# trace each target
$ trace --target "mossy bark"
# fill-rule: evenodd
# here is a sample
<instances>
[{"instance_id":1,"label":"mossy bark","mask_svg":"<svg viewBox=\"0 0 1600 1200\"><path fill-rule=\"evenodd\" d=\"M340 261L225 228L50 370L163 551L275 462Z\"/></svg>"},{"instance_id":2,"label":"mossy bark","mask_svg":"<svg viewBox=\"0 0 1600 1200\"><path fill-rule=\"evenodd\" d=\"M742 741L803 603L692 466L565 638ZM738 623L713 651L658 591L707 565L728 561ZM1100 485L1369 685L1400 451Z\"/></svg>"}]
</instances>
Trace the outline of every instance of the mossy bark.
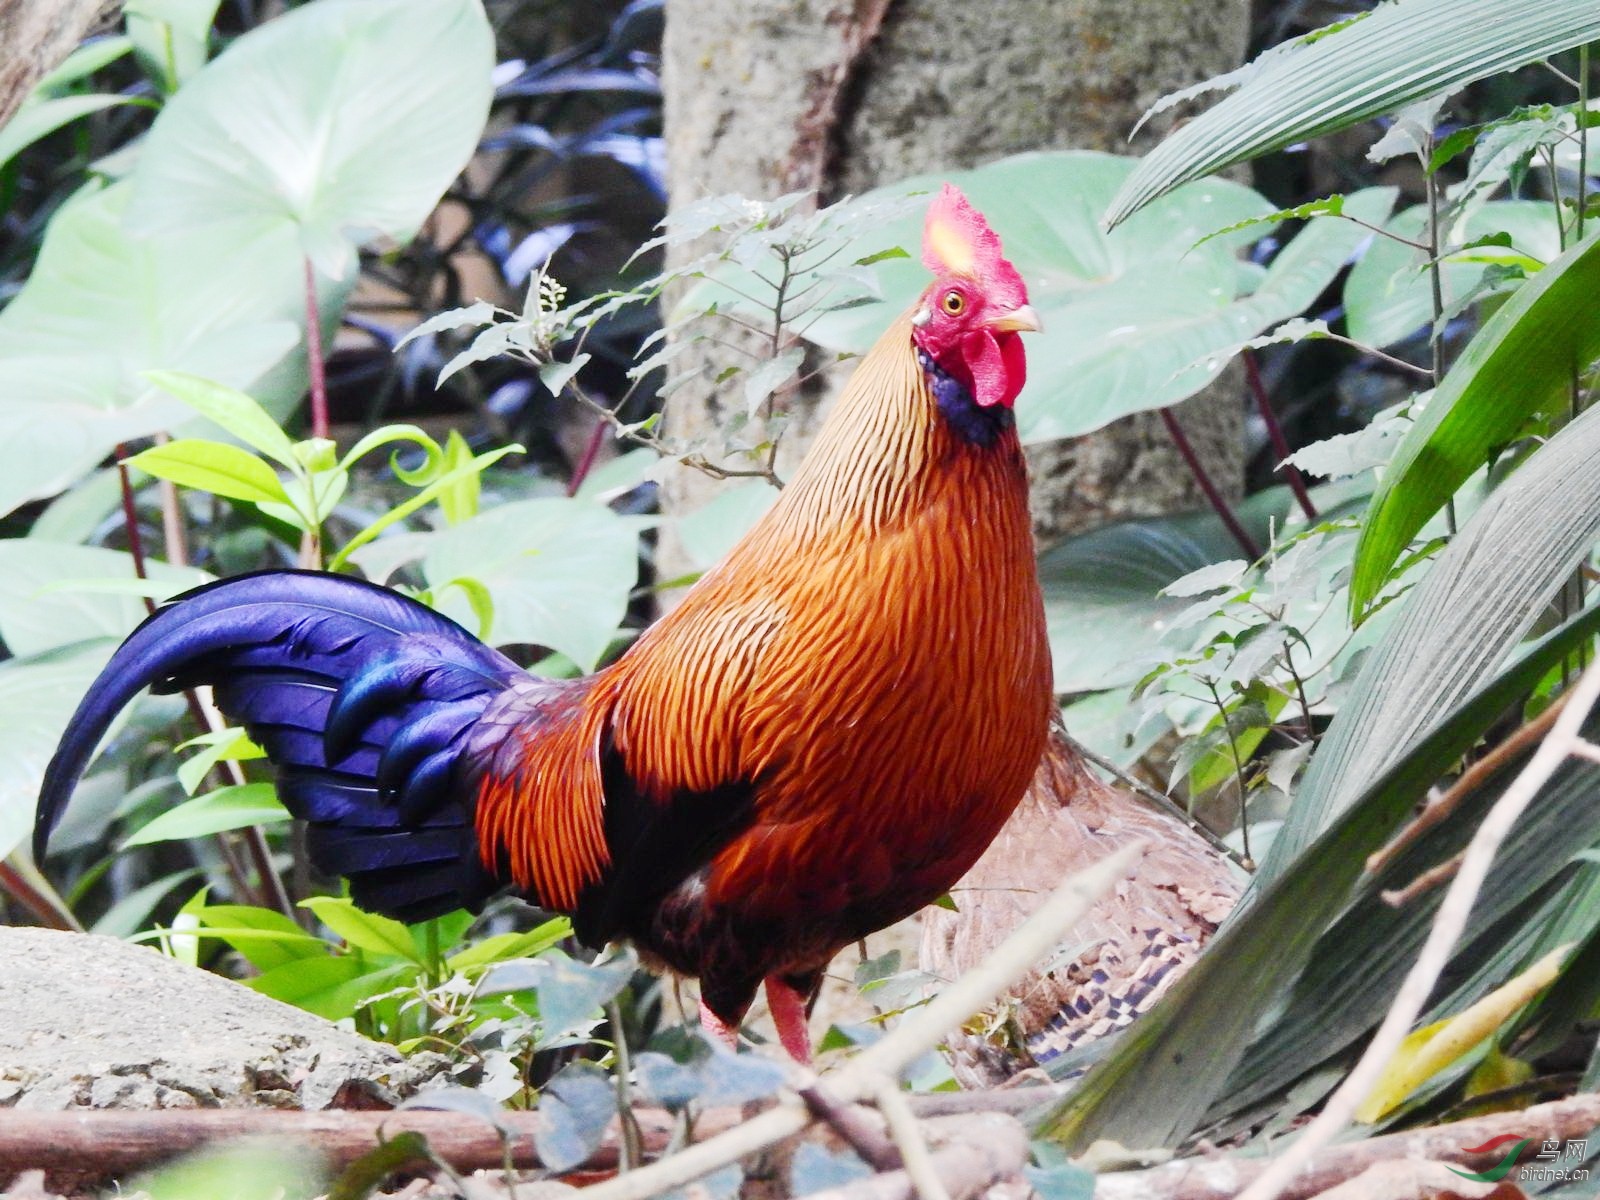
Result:
<instances>
[{"instance_id":1,"label":"mossy bark","mask_svg":"<svg viewBox=\"0 0 1600 1200\"><path fill-rule=\"evenodd\" d=\"M768 197L799 187L815 187L827 200L930 169L965 167L1028 149L1073 147L1125 152L1128 132L1146 106L1168 91L1238 66L1246 47L1249 0L993 0L980 4L940 0L668 0L663 62L671 199L675 207L718 192ZM1035 530L1045 539L1120 517L1159 513L1201 504L1200 495L1153 413L1129 418L1091 436L1033 447ZM1242 407L1237 384L1224 383L1182 405L1180 417L1199 454L1224 490L1237 494L1242 476ZM682 438L705 438L724 416L710 389L694 383L674 393L668 408L668 430ZM680 468L663 483L662 504L670 516L693 512L725 485ZM820 386L794 403L779 474L798 457L832 391ZM669 579L689 566L669 536L662 547L662 575ZM1159 120L1141 132L1132 147L1147 148L1163 130Z\"/></svg>"}]
</instances>

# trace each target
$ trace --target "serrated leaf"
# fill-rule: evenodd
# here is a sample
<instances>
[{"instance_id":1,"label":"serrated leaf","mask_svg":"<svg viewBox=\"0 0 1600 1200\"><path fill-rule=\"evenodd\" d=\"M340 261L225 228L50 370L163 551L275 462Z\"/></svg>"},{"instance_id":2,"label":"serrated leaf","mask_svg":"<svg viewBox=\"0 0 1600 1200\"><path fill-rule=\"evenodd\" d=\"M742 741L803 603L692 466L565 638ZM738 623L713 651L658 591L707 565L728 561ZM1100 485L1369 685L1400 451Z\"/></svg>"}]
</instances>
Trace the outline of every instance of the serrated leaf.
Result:
<instances>
[{"instance_id":1,"label":"serrated leaf","mask_svg":"<svg viewBox=\"0 0 1600 1200\"><path fill-rule=\"evenodd\" d=\"M253 783L221 788L179 805L161 814L123 841L121 849L154 843L202 836L245 827L287 822L291 816L277 799L273 784Z\"/></svg>"},{"instance_id":2,"label":"serrated leaf","mask_svg":"<svg viewBox=\"0 0 1600 1200\"><path fill-rule=\"evenodd\" d=\"M1146 156L1106 210L1106 223L1114 227L1142 207L1177 186L1270 151L1341 129L1363 120L1600 38L1600 11L1564 0L1526 0L1509 8L1500 0L1397 0L1327 36L1306 39L1290 53L1279 54L1229 96L1177 130Z\"/></svg>"},{"instance_id":3,"label":"serrated leaf","mask_svg":"<svg viewBox=\"0 0 1600 1200\"><path fill-rule=\"evenodd\" d=\"M1161 590L1163 594L1175 597L1192 597L1231 587L1242 578L1249 565L1245 560L1229 559L1202 567L1166 584Z\"/></svg>"},{"instance_id":4,"label":"serrated leaf","mask_svg":"<svg viewBox=\"0 0 1600 1200\"><path fill-rule=\"evenodd\" d=\"M1318 216L1337 216L1342 215L1345 198L1344 194L1334 194L1327 197L1307 202L1299 205L1244 219L1207 234L1193 245L1197 247L1217 238L1249 228L1265 224L1276 224L1289 220L1306 220Z\"/></svg>"},{"instance_id":5,"label":"serrated leaf","mask_svg":"<svg viewBox=\"0 0 1600 1200\"><path fill-rule=\"evenodd\" d=\"M538 370L540 381L553 395L559 395L590 360L591 354L578 354L569 361L563 362L552 362L541 365Z\"/></svg>"},{"instance_id":6,"label":"serrated leaf","mask_svg":"<svg viewBox=\"0 0 1600 1200\"><path fill-rule=\"evenodd\" d=\"M1432 287L1426 252L1391 238L1375 238L1348 275L1343 291L1349 337L1364 344L1381 348L1402 340L1433 321ZM1447 314L1478 289L1490 266L1533 254L1543 263L1556 258L1561 250L1554 206L1546 202L1517 200L1469 206L1463 216L1441 228L1441 246L1472 244L1497 233L1511 233L1513 248L1469 259L1459 255L1446 255L1440 265L1441 297ZM1414 206L1396 215L1384 228L1415 243L1425 236L1426 206ZM1516 283L1505 279L1495 290L1509 291Z\"/></svg>"},{"instance_id":7,"label":"serrated leaf","mask_svg":"<svg viewBox=\"0 0 1600 1200\"><path fill-rule=\"evenodd\" d=\"M500 313L499 309L490 302L479 300L469 305L440 312L415 326L395 343L395 351L417 338L469 327L479 327L495 322Z\"/></svg>"},{"instance_id":8,"label":"serrated leaf","mask_svg":"<svg viewBox=\"0 0 1600 1200\"><path fill-rule=\"evenodd\" d=\"M1223 1096L1257 1026L1280 1009L1282 992L1301 974L1319 936L1344 908L1351 888L1362 877L1366 860L1412 812L1427 788L1553 665L1600 629L1600 606L1595 606L1530 648L1502 673L1464 699L1456 699L1428 733L1376 771L1360 775L1361 792L1295 860L1293 869L1260 882L1253 902L1239 908L1200 958L1155 1008L1138 1020L1045 1123L1051 1137L1074 1150L1112 1132L1134 1146L1173 1145L1182 1140ZM1392 959L1387 946L1376 957L1403 970L1404 958ZM1320 1043L1296 1047L1313 1057L1326 1051ZM1318 1012L1326 1010L1325 991L1315 998ZM1582 794L1582 781L1575 779L1574 798ZM1290 1079L1307 1068L1303 1058Z\"/></svg>"},{"instance_id":9,"label":"serrated leaf","mask_svg":"<svg viewBox=\"0 0 1600 1200\"><path fill-rule=\"evenodd\" d=\"M746 412L753 416L768 399L791 380L798 372L804 360L804 349L799 346L793 346L781 352L747 374L744 385L744 400Z\"/></svg>"}]
</instances>

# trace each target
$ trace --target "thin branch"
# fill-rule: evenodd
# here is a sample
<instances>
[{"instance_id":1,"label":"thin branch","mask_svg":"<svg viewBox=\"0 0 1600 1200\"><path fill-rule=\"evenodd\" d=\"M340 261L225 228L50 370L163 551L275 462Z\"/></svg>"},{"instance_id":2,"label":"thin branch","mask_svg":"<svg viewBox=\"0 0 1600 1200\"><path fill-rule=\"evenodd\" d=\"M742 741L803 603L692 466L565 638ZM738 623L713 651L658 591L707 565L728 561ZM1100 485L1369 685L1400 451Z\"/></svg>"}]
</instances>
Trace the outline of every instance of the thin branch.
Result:
<instances>
[{"instance_id":1,"label":"thin branch","mask_svg":"<svg viewBox=\"0 0 1600 1200\"><path fill-rule=\"evenodd\" d=\"M1422 367L1377 348L1369 346L1346 336L1331 332L1323 335L1325 338L1350 347L1418 377L1432 380L1434 377L1431 369Z\"/></svg>"},{"instance_id":2,"label":"thin branch","mask_svg":"<svg viewBox=\"0 0 1600 1200\"><path fill-rule=\"evenodd\" d=\"M922 1200L949 1200L949 1195L940 1179L922 1131L897 1082L887 1077L880 1077L874 1088L873 1096L899 1151L906 1172Z\"/></svg>"},{"instance_id":3,"label":"thin branch","mask_svg":"<svg viewBox=\"0 0 1600 1200\"><path fill-rule=\"evenodd\" d=\"M1274 1200L1349 1123L1358 1107L1368 1097L1424 1007L1466 926L1480 890L1497 853L1525 810L1582 741L1580 730L1600 696L1600 666L1589 667L1571 691L1571 699L1525 767L1488 812L1467 847L1462 865L1438 909L1428 936L1379 1029L1348 1076L1291 1148L1242 1194L1239 1200Z\"/></svg>"},{"instance_id":4,"label":"thin branch","mask_svg":"<svg viewBox=\"0 0 1600 1200\"><path fill-rule=\"evenodd\" d=\"M827 1124L875 1171L895 1170L903 1165L902 1155L884 1135L867 1123L862 1110L839 1100L814 1077L796 1089L811 1114Z\"/></svg>"},{"instance_id":5,"label":"thin branch","mask_svg":"<svg viewBox=\"0 0 1600 1200\"><path fill-rule=\"evenodd\" d=\"M308 255L303 261L307 361L311 411L311 435L317 438L328 438L330 427L320 315L316 285L315 267Z\"/></svg>"},{"instance_id":6,"label":"thin branch","mask_svg":"<svg viewBox=\"0 0 1600 1200\"><path fill-rule=\"evenodd\" d=\"M1391 907L1400 908L1453 878L1458 872L1464 857L1464 850L1418 875L1411 883L1400 889L1387 889L1380 892L1380 898Z\"/></svg>"},{"instance_id":7,"label":"thin branch","mask_svg":"<svg viewBox=\"0 0 1600 1200\"><path fill-rule=\"evenodd\" d=\"M1180 821L1202 837L1216 850L1242 869L1253 872L1254 868L1246 863L1241 857L1224 839L1166 795L1153 788L1111 760L1101 755L1069 736L1063 735L1073 750L1083 758L1106 771L1162 812Z\"/></svg>"},{"instance_id":8,"label":"thin branch","mask_svg":"<svg viewBox=\"0 0 1600 1200\"><path fill-rule=\"evenodd\" d=\"M1229 532L1252 561L1259 559L1262 552L1239 521L1228 502L1212 480L1188 439L1171 408L1166 406L1158 411L1172 440L1206 498Z\"/></svg>"},{"instance_id":9,"label":"thin branch","mask_svg":"<svg viewBox=\"0 0 1600 1200\"><path fill-rule=\"evenodd\" d=\"M1250 851L1247 806L1249 792L1244 773L1244 768L1228 710L1219 693L1214 681L1208 678L1205 682L1221 719L1233 763L1236 782L1239 790L1239 815L1242 851L1247 862L1254 862Z\"/></svg>"},{"instance_id":10,"label":"thin branch","mask_svg":"<svg viewBox=\"0 0 1600 1200\"><path fill-rule=\"evenodd\" d=\"M1278 460L1277 470L1282 472L1304 515L1312 522L1319 520L1319 515L1310 497L1303 477L1297 466L1290 459L1291 451L1261 376L1256 353L1247 347L1242 356L1248 385L1268 434L1270 443Z\"/></svg>"},{"instance_id":11,"label":"thin branch","mask_svg":"<svg viewBox=\"0 0 1600 1200\"><path fill-rule=\"evenodd\" d=\"M1465 799L1546 735L1571 696L1569 692L1559 697L1534 719L1520 727L1466 770L1445 793L1427 805L1410 824L1400 831L1391 841L1368 857L1365 870L1369 874L1379 874L1426 833L1450 817Z\"/></svg>"}]
</instances>

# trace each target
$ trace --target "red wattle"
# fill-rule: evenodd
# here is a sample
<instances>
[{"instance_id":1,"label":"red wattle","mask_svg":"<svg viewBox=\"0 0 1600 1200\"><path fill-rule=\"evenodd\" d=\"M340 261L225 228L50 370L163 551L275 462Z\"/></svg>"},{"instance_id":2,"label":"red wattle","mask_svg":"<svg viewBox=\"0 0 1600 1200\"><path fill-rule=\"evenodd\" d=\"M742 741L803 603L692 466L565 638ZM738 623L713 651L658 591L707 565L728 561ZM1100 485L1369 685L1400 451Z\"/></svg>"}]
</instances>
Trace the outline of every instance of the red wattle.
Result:
<instances>
[{"instance_id":1,"label":"red wattle","mask_svg":"<svg viewBox=\"0 0 1600 1200\"><path fill-rule=\"evenodd\" d=\"M972 396L980 406L987 407L997 404L1011 405L1024 384L1026 370L1024 349L1020 336L1014 332L997 333L984 327L972 333L962 342L961 353L970 372Z\"/></svg>"}]
</instances>

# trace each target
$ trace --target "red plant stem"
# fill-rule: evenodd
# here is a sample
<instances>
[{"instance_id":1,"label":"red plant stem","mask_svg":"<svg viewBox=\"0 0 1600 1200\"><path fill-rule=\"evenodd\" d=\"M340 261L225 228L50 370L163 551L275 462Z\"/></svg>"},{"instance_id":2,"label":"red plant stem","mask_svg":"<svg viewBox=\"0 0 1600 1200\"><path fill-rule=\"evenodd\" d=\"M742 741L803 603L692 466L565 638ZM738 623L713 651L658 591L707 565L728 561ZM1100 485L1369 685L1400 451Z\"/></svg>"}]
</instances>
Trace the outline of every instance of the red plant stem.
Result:
<instances>
[{"instance_id":1,"label":"red plant stem","mask_svg":"<svg viewBox=\"0 0 1600 1200\"><path fill-rule=\"evenodd\" d=\"M148 578L146 563L130 474L126 462L126 446L120 443L116 448L116 461L120 485L121 500L130 552L137 578L143 580ZM146 595L143 599L148 613L153 614L156 608L152 597Z\"/></svg>"},{"instance_id":2,"label":"red plant stem","mask_svg":"<svg viewBox=\"0 0 1600 1200\"><path fill-rule=\"evenodd\" d=\"M569 498L576 495L593 467L608 430L606 423L597 418L581 458L575 467L567 488L567 494Z\"/></svg>"},{"instance_id":3,"label":"red plant stem","mask_svg":"<svg viewBox=\"0 0 1600 1200\"><path fill-rule=\"evenodd\" d=\"M304 260L304 273L307 359L311 409L311 435L317 438L328 438L330 426L321 330L314 265L307 256Z\"/></svg>"},{"instance_id":4,"label":"red plant stem","mask_svg":"<svg viewBox=\"0 0 1600 1200\"><path fill-rule=\"evenodd\" d=\"M1161 408L1159 413L1173 442L1189 468L1200 488L1226 528L1252 562L1260 558L1262 553L1240 522L1230 506L1204 468L1171 408Z\"/></svg>"},{"instance_id":5,"label":"red plant stem","mask_svg":"<svg viewBox=\"0 0 1600 1200\"><path fill-rule=\"evenodd\" d=\"M1291 451L1265 388L1254 351L1247 349L1242 353L1246 377L1260 415L1267 428L1270 442L1278 461L1278 466L1306 517L1315 523L1320 517L1312 502L1302 475L1296 465L1289 461Z\"/></svg>"}]
</instances>

